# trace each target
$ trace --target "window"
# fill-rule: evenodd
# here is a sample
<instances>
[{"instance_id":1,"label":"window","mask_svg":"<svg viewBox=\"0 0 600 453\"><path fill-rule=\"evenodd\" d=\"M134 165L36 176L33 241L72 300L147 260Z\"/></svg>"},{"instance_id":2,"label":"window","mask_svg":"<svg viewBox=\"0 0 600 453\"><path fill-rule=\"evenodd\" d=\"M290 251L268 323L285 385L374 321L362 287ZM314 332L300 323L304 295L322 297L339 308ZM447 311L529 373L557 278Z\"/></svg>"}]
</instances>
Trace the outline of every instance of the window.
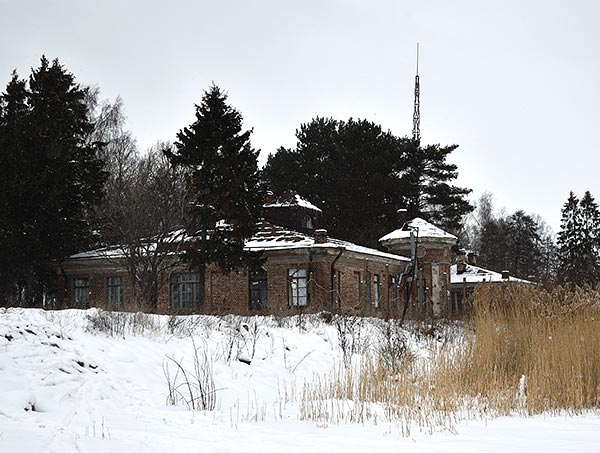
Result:
<instances>
[{"instance_id":1,"label":"window","mask_svg":"<svg viewBox=\"0 0 600 453\"><path fill-rule=\"evenodd\" d=\"M79 308L88 308L90 301L89 279L74 279L74 290L75 306Z\"/></svg>"},{"instance_id":2,"label":"window","mask_svg":"<svg viewBox=\"0 0 600 453\"><path fill-rule=\"evenodd\" d=\"M397 311L399 307L398 306L398 282L396 278L392 277L391 281L392 287L392 306L395 311Z\"/></svg>"},{"instance_id":3,"label":"window","mask_svg":"<svg viewBox=\"0 0 600 453\"><path fill-rule=\"evenodd\" d=\"M380 309L380 278L378 274L374 274L373 277L373 295L374 305L376 309Z\"/></svg>"},{"instance_id":4,"label":"window","mask_svg":"<svg viewBox=\"0 0 600 453\"><path fill-rule=\"evenodd\" d=\"M337 283L337 287L336 302L338 307L340 307L341 303L341 283L342 275L341 271L337 271L337 278L336 276Z\"/></svg>"},{"instance_id":5,"label":"window","mask_svg":"<svg viewBox=\"0 0 600 453\"><path fill-rule=\"evenodd\" d=\"M354 276L356 283L357 295L357 299L359 306L363 303L362 296L362 285L361 276L360 272L354 272Z\"/></svg>"},{"instance_id":6,"label":"window","mask_svg":"<svg viewBox=\"0 0 600 453\"><path fill-rule=\"evenodd\" d=\"M306 229L313 229L313 225L312 218L308 215L304 215L302 223L302 227Z\"/></svg>"},{"instance_id":7,"label":"window","mask_svg":"<svg viewBox=\"0 0 600 453\"><path fill-rule=\"evenodd\" d=\"M107 277L107 299L109 308L121 308L123 304L124 289L122 277Z\"/></svg>"},{"instance_id":8,"label":"window","mask_svg":"<svg viewBox=\"0 0 600 453\"><path fill-rule=\"evenodd\" d=\"M306 306L308 301L307 282L307 273L306 269L300 269L292 268L288 270L288 283L289 289L288 298L290 306Z\"/></svg>"},{"instance_id":9,"label":"window","mask_svg":"<svg viewBox=\"0 0 600 453\"><path fill-rule=\"evenodd\" d=\"M250 299L249 301L251 310L257 310L266 307L268 302L268 296L267 273L263 268L257 271L251 271L249 275L249 291Z\"/></svg>"},{"instance_id":10,"label":"window","mask_svg":"<svg viewBox=\"0 0 600 453\"><path fill-rule=\"evenodd\" d=\"M171 277L171 306L174 311L190 311L199 304L200 274L198 273L174 273Z\"/></svg>"},{"instance_id":11,"label":"window","mask_svg":"<svg viewBox=\"0 0 600 453\"><path fill-rule=\"evenodd\" d=\"M371 301L371 274L368 272L366 272L366 277L365 282L366 288L365 286L366 294L366 306L370 311Z\"/></svg>"}]
</instances>

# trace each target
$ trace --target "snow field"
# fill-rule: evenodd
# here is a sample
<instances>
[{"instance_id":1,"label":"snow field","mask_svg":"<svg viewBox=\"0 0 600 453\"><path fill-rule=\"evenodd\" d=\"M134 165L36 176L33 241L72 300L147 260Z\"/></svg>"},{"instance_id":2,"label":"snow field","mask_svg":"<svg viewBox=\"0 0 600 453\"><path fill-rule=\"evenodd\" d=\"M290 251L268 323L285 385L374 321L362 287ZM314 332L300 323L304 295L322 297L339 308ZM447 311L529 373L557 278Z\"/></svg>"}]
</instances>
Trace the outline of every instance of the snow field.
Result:
<instances>
[{"instance_id":1,"label":"snow field","mask_svg":"<svg viewBox=\"0 0 600 453\"><path fill-rule=\"evenodd\" d=\"M152 452L191 451L225 452L260 451L394 451L406 449L419 451L600 451L600 419L593 412L574 417L561 416L509 417L476 419L465 417L452 425L410 422L410 436L400 422L386 417L383 406L331 399L323 403L338 416L306 417L301 412L318 401L307 397L319 382L324 384L348 363L360 371L359 357L372 348L377 337L377 321L359 320L361 326L351 325L361 335L348 335L346 348L352 360L344 356L335 323L325 323L318 315L282 319L196 316L179 318L153 315L114 315L112 336L91 327L111 323L110 316L97 310L48 312L35 309L0 309L0 452ZM214 411L190 410L190 387L177 371L178 363L194 378L194 350L200 351L200 370L209 369L214 385ZM428 360L432 345L415 335L407 335L407 345L416 360ZM169 388L166 367L170 369L171 386L181 392L176 406L169 405ZM358 423L350 423L349 414L363 414Z\"/></svg>"}]
</instances>

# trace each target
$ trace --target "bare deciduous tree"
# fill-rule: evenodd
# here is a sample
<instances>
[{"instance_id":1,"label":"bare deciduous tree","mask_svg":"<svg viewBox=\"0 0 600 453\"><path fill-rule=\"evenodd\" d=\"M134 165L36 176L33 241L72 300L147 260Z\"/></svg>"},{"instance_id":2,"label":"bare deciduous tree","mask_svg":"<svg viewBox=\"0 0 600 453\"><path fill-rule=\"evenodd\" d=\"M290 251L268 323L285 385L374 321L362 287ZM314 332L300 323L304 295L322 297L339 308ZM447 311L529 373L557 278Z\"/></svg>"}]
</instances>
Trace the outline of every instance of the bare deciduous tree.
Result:
<instances>
[{"instance_id":1,"label":"bare deciduous tree","mask_svg":"<svg viewBox=\"0 0 600 453\"><path fill-rule=\"evenodd\" d=\"M132 173L128 176L126 185L119 190L115 187L109 195L106 204L103 236L112 238L119 248L121 257L117 261L125 267L132 284L132 305L137 309L156 310L159 291L164 282L162 276L167 275L178 262L177 254L184 236L182 226L187 204L182 171L172 168L161 150L168 145L164 143L157 143L146 155L136 160Z\"/></svg>"}]
</instances>

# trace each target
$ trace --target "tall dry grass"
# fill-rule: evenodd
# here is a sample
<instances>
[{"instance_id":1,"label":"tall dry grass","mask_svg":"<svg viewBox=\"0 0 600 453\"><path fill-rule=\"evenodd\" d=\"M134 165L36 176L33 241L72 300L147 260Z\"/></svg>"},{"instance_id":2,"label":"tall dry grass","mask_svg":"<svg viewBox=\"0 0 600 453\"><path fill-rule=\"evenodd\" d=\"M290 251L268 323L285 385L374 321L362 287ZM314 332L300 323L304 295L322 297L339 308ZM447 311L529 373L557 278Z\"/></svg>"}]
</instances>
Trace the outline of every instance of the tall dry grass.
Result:
<instances>
[{"instance_id":1,"label":"tall dry grass","mask_svg":"<svg viewBox=\"0 0 600 453\"><path fill-rule=\"evenodd\" d=\"M504 394L510 401L503 401L500 407L509 411L515 391L521 391L521 402L530 414L551 411L568 411L577 413L589 408L597 408L600 402L600 295L596 290L580 288L572 291L560 287L552 291L521 285L505 287L479 287L474 296L474 313L467 325L472 332L471 340L467 342L465 351L457 357L450 376L459 382L464 394L491 397Z\"/></svg>"},{"instance_id":2,"label":"tall dry grass","mask_svg":"<svg viewBox=\"0 0 600 453\"><path fill-rule=\"evenodd\" d=\"M360 422L386 420L398 423L404 435L409 435L411 427L417 426L432 431L439 429L454 430L455 423L460 420L488 418L515 413L528 415L546 412L575 414L587 410L597 410L600 402L600 295L597 291L556 289L550 292L540 288L520 286L481 287L474 294L472 317L464 323L464 334L443 342L430 340L428 358L419 358L409 353L391 369L387 360L375 351L365 355L352 367L339 365L329 375L317 377L303 386L300 402L300 419L334 423L353 421Z\"/></svg>"}]
</instances>

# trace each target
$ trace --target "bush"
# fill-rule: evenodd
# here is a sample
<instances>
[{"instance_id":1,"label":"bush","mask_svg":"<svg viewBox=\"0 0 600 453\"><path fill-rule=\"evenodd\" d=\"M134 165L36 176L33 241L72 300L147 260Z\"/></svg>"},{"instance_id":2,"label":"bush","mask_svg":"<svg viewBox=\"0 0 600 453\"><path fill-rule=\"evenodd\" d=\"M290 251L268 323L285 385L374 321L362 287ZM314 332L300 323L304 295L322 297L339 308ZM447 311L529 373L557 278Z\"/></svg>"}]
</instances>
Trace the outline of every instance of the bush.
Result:
<instances>
[{"instance_id":1,"label":"bush","mask_svg":"<svg viewBox=\"0 0 600 453\"><path fill-rule=\"evenodd\" d=\"M108 311L95 308L90 310L86 317L88 322L87 329L92 332L100 332L110 336L119 336L123 337L127 334L134 335L140 335L149 332L156 332L160 331L160 325L155 315L151 315L140 312L135 313Z\"/></svg>"}]
</instances>

